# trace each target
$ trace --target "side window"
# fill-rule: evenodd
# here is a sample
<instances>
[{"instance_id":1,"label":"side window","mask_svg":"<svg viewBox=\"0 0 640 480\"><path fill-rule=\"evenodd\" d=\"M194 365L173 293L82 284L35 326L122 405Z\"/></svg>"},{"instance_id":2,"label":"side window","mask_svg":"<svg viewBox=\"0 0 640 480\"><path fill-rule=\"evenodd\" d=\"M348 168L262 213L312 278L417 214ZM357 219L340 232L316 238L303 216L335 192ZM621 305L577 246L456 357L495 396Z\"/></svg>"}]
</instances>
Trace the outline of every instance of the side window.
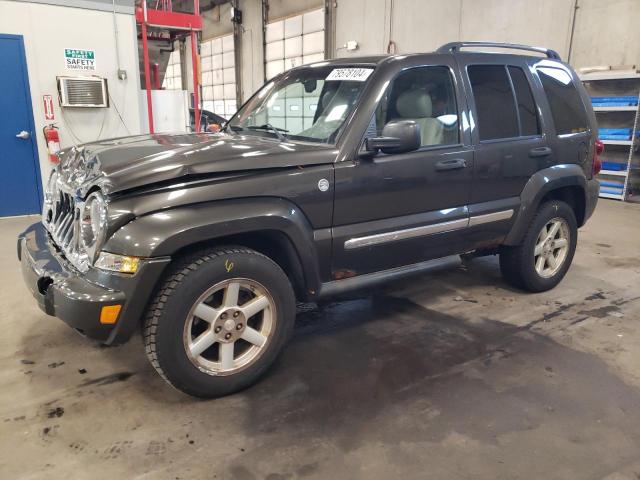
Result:
<instances>
[{"instance_id":1,"label":"side window","mask_svg":"<svg viewBox=\"0 0 640 480\"><path fill-rule=\"evenodd\" d=\"M586 115L583 103L570 75L565 71L559 68L547 67L538 67L537 71L550 105L551 111L555 126L557 135L583 132L587 130L587 122Z\"/></svg>"},{"instance_id":2,"label":"side window","mask_svg":"<svg viewBox=\"0 0 640 480\"><path fill-rule=\"evenodd\" d=\"M518 111L520 123L520 134L523 136L531 136L540 134L538 119L535 102L527 79L522 69L518 67L509 66L508 69L515 92L518 106Z\"/></svg>"},{"instance_id":3,"label":"side window","mask_svg":"<svg viewBox=\"0 0 640 480\"><path fill-rule=\"evenodd\" d=\"M506 69L503 65L472 65L467 70L475 100L477 115L477 121L481 140L489 140L518 137L519 133L517 117L514 99Z\"/></svg>"},{"instance_id":4,"label":"side window","mask_svg":"<svg viewBox=\"0 0 640 480\"><path fill-rule=\"evenodd\" d=\"M459 143L459 122L453 82L449 68L437 66L411 68L399 74L394 80L377 106L374 118L376 131L379 136L385 124L393 120L413 120L419 125L421 132L421 146L448 145Z\"/></svg>"}]
</instances>

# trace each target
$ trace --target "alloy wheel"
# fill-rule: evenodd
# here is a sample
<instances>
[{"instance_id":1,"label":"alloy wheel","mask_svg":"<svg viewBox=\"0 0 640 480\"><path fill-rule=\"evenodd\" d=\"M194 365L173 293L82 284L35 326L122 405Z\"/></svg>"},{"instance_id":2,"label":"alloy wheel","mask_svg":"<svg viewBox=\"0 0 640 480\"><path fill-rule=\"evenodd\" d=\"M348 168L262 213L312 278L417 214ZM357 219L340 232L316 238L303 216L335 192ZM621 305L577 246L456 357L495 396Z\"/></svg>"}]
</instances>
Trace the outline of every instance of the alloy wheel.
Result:
<instances>
[{"instance_id":1,"label":"alloy wheel","mask_svg":"<svg viewBox=\"0 0 640 480\"><path fill-rule=\"evenodd\" d=\"M557 216L545 224L539 233L534 250L534 263L536 272L543 278L549 278L553 276L560 270L566 259L569 251L570 232L568 224L566 220Z\"/></svg>"},{"instance_id":2,"label":"alloy wheel","mask_svg":"<svg viewBox=\"0 0 640 480\"><path fill-rule=\"evenodd\" d=\"M245 369L257 361L270 341L272 334L275 330L276 312L275 302L267 289L258 282L243 278L231 278L218 283L206 291L193 305L186 319L183 336L184 346L189 360L204 373L223 376L233 374Z\"/></svg>"}]
</instances>

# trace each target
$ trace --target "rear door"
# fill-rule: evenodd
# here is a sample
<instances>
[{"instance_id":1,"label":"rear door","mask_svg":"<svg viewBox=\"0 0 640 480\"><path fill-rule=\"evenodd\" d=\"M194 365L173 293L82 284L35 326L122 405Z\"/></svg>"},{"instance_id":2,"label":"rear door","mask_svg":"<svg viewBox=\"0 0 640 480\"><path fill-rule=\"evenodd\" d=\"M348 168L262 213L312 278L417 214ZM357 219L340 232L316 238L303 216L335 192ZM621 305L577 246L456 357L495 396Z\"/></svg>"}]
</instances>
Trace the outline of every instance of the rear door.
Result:
<instances>
[{"instance_id":1,"label":"rear door","mask_svg":"<svg viewBox=\"0 0 640 480\"><path fill-rule=\"evenodd\" d=\"M377 105L367 136L380 135L385 124L393 120L413 120L421 127L422 147L416 151L400 154L379 154L370 158L354 158L336 163L332 270L335 279L401 266L447 255L462 248L463 233L468 221L467 207L473 164L473 156L470 145L464 145L459 112L467 106L460 85L453 74L453 58L441 56L442 64L406 68L396 75L378 95Z\"/></svg>"},{"instance_id":2,"label":"rear door","mask_svg":"<svg viewBox=\"0 0 640 480\"><path fill-rule=\"evenodd\" d=\"M532 87L533 78L526 64L518 57L502 55L494 56L468 54L458 57L466 74L465 81L468 89L472 119L472 135L475 152L475 159L469 207L470 221L469 240L474 244L469 247L477 247L485 243L499 242L508 232L519 204L519 196L531 175L540 169L553 164L553 152L548 143L541 114ZM496 62L496 57L505 58L506 62Z\"/></svg>"}]
</instances>

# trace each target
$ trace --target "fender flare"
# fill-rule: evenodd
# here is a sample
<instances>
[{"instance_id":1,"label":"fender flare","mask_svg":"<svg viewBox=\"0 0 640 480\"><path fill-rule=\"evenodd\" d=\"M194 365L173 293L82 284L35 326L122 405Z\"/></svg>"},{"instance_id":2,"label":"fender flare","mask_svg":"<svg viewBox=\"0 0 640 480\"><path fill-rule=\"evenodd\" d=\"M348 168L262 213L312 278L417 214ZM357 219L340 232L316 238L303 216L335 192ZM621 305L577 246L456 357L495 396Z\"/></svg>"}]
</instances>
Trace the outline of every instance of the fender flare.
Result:
<instances>
[{"instance_id":1,"label":"fender flare","mask_svg":"<svg viewBox=\"0 0 640 480\"><path fill-rule=\"evenodd\" d=\"M587 180L581 167L576 164L559 164L541 170L532 175L525 185L520 196L520 207L516 215L513 226L504 241L503 245L518 245L526 233L527 229L541 202L545 195L554 190L565 187L576 186L581 188L585 196L585 205L587 205Z\"/></svg>"},{"instance_id":2,"label":"fender flare","mask_svg":"<svg viewBox=\"0 0 640 480\"><path fill-rule=\"evenodd\" d=\"M171 256L183 248L196 244L234 235L268 231L275 231L285 235L294 248L301 266L306 290L318 291L320 284L317 250L313 238L313 228L304 214L294 203L281 198L269 197L227 200L185 206L154 212L137 218L118 229L105 243L103 251L124 255L144 257L156 257Z\"/></svg>"}]
</instances>

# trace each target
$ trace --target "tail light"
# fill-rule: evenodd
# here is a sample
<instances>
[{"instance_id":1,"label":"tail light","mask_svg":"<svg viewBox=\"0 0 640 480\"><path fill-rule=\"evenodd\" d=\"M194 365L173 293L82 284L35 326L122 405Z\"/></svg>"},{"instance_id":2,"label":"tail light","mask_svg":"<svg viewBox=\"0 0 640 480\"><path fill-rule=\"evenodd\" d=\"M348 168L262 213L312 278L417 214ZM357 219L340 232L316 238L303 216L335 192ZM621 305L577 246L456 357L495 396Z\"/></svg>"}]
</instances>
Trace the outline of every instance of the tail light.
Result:
<instances>
[{"instance_id":1,"label":"tail light","mask_svg":"<svg viewBox=\"0 0 640 480\"><path fill-rule=\"evenodd\" d=\"M602 163L600 157L600 156L604 151L604 143L600 140L598 138L595 142L592 168L592 172L593 176L597 175L601 171L602 167Z\"/></svg>"}]
</instances>

